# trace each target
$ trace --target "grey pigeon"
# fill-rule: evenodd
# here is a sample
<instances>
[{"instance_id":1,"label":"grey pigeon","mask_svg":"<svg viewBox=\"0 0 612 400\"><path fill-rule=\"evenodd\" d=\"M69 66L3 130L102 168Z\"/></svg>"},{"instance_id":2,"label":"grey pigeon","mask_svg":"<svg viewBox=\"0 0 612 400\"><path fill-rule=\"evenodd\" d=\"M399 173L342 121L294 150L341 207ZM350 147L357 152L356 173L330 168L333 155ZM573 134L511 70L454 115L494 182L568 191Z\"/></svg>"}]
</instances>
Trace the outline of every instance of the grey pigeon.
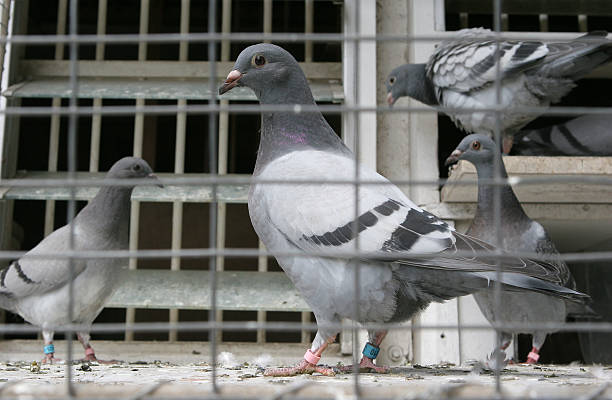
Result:
<instances>
[{"instance_id":1,"label":"grey pigeon","mask_svg":"<svg viewBox=\"0 0 612 400\"><path fill-rule=\"evenodd\" d=\"M500 202L501 222L500 226L501 246L504 250L537 253L549 262L542 265L551 280L575 291L575 282L565 262L560 258L557 250L542 225L527 216L509 184L500 186ZM485 181L495 178L495 158L499 160L499 177L507 179L507 174L497 146L488 136L481 134L473 134L465 137L446 160L446 165L454 164L461 160L466 160L472 163L476 168L479 181L477 210L471 225L465 234L483 240L489 240L496 237L498 228L494 223L494 196L495 186ZM495 307L494 293L490 291L481 291L473 294L476 301L486 318L491 322L515 324L548 322L563 323L570 311L580 312L580 307L565 303L564 299L534 292L522 293L503 291L501 295L500 308ZM527 333L532 335L532 349L527 358L527 363L536 363L539 357L539 353L548 332L539 330L526 330L516 331L506 329L502 330L502 352L509 346L513 333Z\"/></svg>"},{"instance_id":2,"label":"grey pigeon","mask_svg":"<svg viewBox=\"0 0 612 400\"><path fill-rule=\"evenodd\" d=\"M523 130L514 135L514 144L512 148L512 154L530 156L612 156L612 115L584 115L558 124L539 129Z\"/></svg>"},{"instance_id":3,"label":"grey pigeon","mask_svg":"<svg viewBox=\"0 0 612 400\"><path fill-rule=\"evenodd\" d=\"M495 82L498 70L501 77L500 105L507 110L499 115L504 141L504 152L508 154L512 145L512 135L538 116L535 112L527 113L519 109L513 112L512 108L545 107L558 101L576 86L574 81L584 76L593 69L612 60L612 41L606 40L607 32L601 31L591 32L572 41L548 44L536 41L501 41L498 46L490 30L481 28L459 30L455 39L442 42L431 56L427 64L408 64L395 68L389 75L386 82L388 103L392 106L399 97L408 96L429 105L440 105L448 108L469 110L495 107L497 98ZM449 112L450 117L458 127L469 133L485 133L492 136L496 126L496 113L483 111L469 112ZM499 59L495 52L499 46Z\"/></svg>"},{"instance_id":4,"label":"grey pigeon","mask_svg":"<svg viewBox=\"0 0 612 400\"><path fill-rule=\"evenodd\" d=\"M92 200L79 212L71 223L51 233L23 257L0 271L0 307L20 315L28 322L43 329L45 362L53 363L58 360L54 355L53 337L55 328L71 324L90 325L100 312L113 291L120 275L121 258L74 259L74 295L73 318L69 319L68 311L70 272L69 261L65 259L41 258L32 258L28 256L46 253L61 253L69 250L70 224L74 231L74 249L95 251L127 249L132 186L103 186ZM125 157L115 163L106 175L108 179L156 178L147 162L139 158ZM89 342L89 331L82 331L77 335L85 351L85 360L97 361L95 353Z\"/></svg>"},{"instance_id":5,"label":"grey pigeon","mask_svg":"<svg viewBox=\"0 0 612 400\"><path fill-rule=\"evenodd\" d=\"M333 374L333 369L317 365L323 351L336 338L342 318L351 318L362 323L388 323L406 321L433 301L439 302L486 288L496 279L495 258L489 253L493 248L482 241L457 233L443 221L414 204L397 187L370 168L358 164L359 179L376 183L359 185L357 212L353 183L341 184L337 181L352 182L356 176L354 156L328 124L320 112L304 111L299 113L292 111L262 111L261 139L254 171L255 179L269 181L253 184L250 190L248 204L251 221L258 235L313 310L319 329L303 360L295 367L266 370L266 374L278 376L317 372L328 375ZM236 86L246 86L253 90L262 105L298 105L316 107L306 78L295 59L286 50L271 44L258 44L246 48L241 52L219 93L223 94ZM530 260L509 258L503 260L503 284L513 288L534 290L579 301L584 295L559 285L544 266ZM387 330L369 331L369 340L360 364L362 368L383 372L388 370L373 363ZM353 259L347 255L357 247L376 256ZM359 300L356 305L355 276L356 262L360 270Z\"/></svg>"}]
</instances>

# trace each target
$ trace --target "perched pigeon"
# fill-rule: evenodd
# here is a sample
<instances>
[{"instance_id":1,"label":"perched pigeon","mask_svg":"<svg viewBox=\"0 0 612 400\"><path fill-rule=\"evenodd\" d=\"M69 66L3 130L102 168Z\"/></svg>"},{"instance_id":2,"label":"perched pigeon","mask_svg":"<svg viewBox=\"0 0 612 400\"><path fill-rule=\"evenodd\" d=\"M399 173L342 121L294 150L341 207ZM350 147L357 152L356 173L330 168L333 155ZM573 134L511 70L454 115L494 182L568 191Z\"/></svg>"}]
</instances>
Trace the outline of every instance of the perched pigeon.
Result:
<instances>
[{"instance_id":1,"label":"perched pigeon","mask_svg":"<svg viewBox=\"0 0 612 400\"><path fill-rule=\"evenodd\" d=\"M490 30L481 28L459 30L455 40L441 42L426 64L408 64L395 68L387 78L387 101L391 106L399 97L409 96L429 105L441 105L445 107L470 110L495 107L497 101L496 78L498 70L501 77L500 104L507 111L500 114L501 129L504 139L504 152L508 153L512 145L512 135L538 116L535 112L527 113L521 110L513 111L512 108L545 107L558 101L575 86L574 80L579 79L598 66L608 62L612 59L612 41L605 39L607 32L599 31L590 33L569 42L551 43L532 41L504 41L497 44ZM484 133L492 135L496 125L496 115L493 111L462 112L448 114L456 125L469 133Z\"/></svg>"},{"instance_id":2,"label":"perched pigeon","mask_svg":"<svg viewBox=\"0 0 612 400\"><path fill-rule=\"evenodd\" d=\"M38 258L28 258L28 256L46 253L61 253L70 250L70 225L74 226L74 250L125 250L128 246L128 233L132 186L103 186L89 204L81 210L71 223L53 232L23 257L0 271L0 307L20 315L28 322L43 328L45 362L53 362L58 360L54 355L53 337L55 328L72 323L84 325L90 325L103 308L105 302L112 293L120 275L120 259L74 259L74 300L72 321L68 316L70 269L68 259ZM156 178L147 162L139 158L127 157L116 162L105 176L109 179ZM89 343L89 332L83 331L77 335L85 351L85 360L96 361L96 355Z\"/></svg>"},{"instance_id":3,"label":"perched pigeon","mask_svg":"<svg viewBox=\"0 0 612 400\"><path fill-rule=\"evenodd\" d=\"M303 361L295 367L266 370L267 375L288 375L317 372L328 375L335 373L332 369L317 365L323 351L335 338L342 318L351 318L363 323L382 323L406 321L433 301L439 302L485 288L496 279L495 260L490 253L492 246L456 232L445 223L413 203L394 185L368 167L358 164L358 178L375 184L361 184L357 192L352 182L356 176L354 156L318 111L288 112L266 111L262 113L261 138L254 173L255 178L268 181L251 186L248 203L251 220L258 235L277 260L312 309L319 327L315 338ZM240 54L219 93L224 93L239 85L251 88L263 105L315 105L306 77L293 57L286 50L271 44L258 44L246 48ZM556 277L550 275L547 268L529 260L504 259L502 283L515 288L522 288L579 300L584 295L559 285ZM388 369L374 365L379 345L386 334L385 330L369 331L369 340L360 364L362 368L383 372ZM362 257L356 260L347 256L358 246L361 251L375 253L377 257ZM359 263L359 300L356 305L354 273Z\"/></svg>"},{"instance_id":4,"label":"perched pigeon","mask_svg":"<svg viewBox=\"0 0 612 400\"><path fill-rule=\"evenodd\" d=\"M584 115L562 123L539 129L521 131L514 135L514 144L512 148L512 154L518 155L547 156L612 156L612 115Z\"/></svg>"},{"instance_id":5,"label":"perched pigeon","mask_svg":"<svg viewBox=\"0 0 612 400\"><path fill-rule=\"evenodd\" d=\"M500 201L501 223L499 227L501 231L501 245L505 250L538 253L549 261L542 265L551 280L573 290L575 289L575 283L565 262L559 258L559 254L543 227L537 222L532 220L525 214L510 185L506 184L500 187ZM460 160L466 160L475 165L479 179L477 210L471 225L465 234L483 240L489 240L496 237L498 228L494 224L494 196L495 186L479 181L495 178L495 158L499 160L499 177L507 179L507 174L497 146L488 136L481 134L473 134L465 137L446 160L447 165L455 164ZM500 308L496 310L494 295L490 290L474 293L475 300L488 321L519 324L523 323L564 322L569 311L578 310L572 304L568 304L561 298L548 296L540 293L522 293L503 291L501 297ZM528 333L532 335L532 349L527 358L527 363L536 363L539 357L538 353L546 338L547 331L525 330L517 331L505 330L502 333L502 350L506 350L512 339L512 333Z\"/></svg>"}]
</instances>

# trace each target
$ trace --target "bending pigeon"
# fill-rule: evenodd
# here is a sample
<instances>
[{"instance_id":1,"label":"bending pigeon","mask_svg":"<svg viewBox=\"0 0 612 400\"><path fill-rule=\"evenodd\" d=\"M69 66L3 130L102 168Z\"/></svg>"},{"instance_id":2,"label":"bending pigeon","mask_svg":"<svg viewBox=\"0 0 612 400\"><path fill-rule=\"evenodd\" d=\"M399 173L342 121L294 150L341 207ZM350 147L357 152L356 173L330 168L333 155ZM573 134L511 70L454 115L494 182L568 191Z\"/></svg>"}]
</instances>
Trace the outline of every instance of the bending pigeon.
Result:
<instances>
[{"instance_id":1,"label":"bending pigeon","mask_svg":"<svg viewBox=\"0 0 612 400\"><path fill-rule=\"evenodd\" d=\"M399 97L409 96L426 104L469 110L495 107L497 98L495 82L498 70L501 75L500 105L509 111L499 114L504 141L504 152L508 153L512 145L512 135L538 116L535 112L513 111L512 108L545 107L558 101L575 87L575 81L600 65L612 60L612 41L605 39L607 32L599 31L590 33L572 41L548 44L535 41L501 41L498 46L490 30L481 28L458 30L456 40L442 42L431 56L427 64L408 64L395 68L387 78L387 101L391 106ZM496 113L483 111L469 112L458 112L448 114L457 126L469 133L485 133L492 136L496 125ZM499 47L499 58L495 56Z\"/></svg>"},{"instance_id":2,"label":"bending pigeon","mask_svg":"<svg viewBox=\"0 0 612 400\"><path fill-rule=\"evenodd\" d=\"M517 155L550 156L612 156L612 115L585 115L562 123L539 129L521 131L514 135L514 145L511 153Z\"/></svg>"},{"instance_id":3,"label":"bending pigeon","mask_svg":"<svg viewBox=\"0 0 612 400\"><path fill-rule=\"evenodd\" d=\"M558 257L559 254L543 227L537 222L530 219L524 212L510 185L506 184L500 187L501 226L501 246L506 250L538 253L547 259L548 263L542 265L548 275L556 282L570 289L575 289L575 283L565 262ZM493 224L495 186L480 181L495 178L494 169L495 158L499 159L499 177L507 179L507 174L497 146L488 136L481 134L473 134L465 137L458 146L446 160L446 165L454 164L461 160L466 160L475 165L479 180L477 210L471 225L465 234L484 241L496 236L498 227ZM569 309L574 304L568 304L561 298L548 296L540 293L522 293L502 291L500 308L496 310L493 292L489 291L474 292L474 297L485 317L491 322L499 322L511 324L552 322L561 323L565 322ZM532 335L532 349L527 358L527 363L537 363L539 351L549 332L532 330L517 331L503 330L501 351L508 347L512 339L512 333L527 333Z\"/></svg>"},{"instance_id":4,"label":"bending pigeon","mask_svg":"<svg viewBox=\"0 0 612 400\"><path fill-rule=\"evenodd\" d=\"M341 318L350 318L362 323L382 323L406 321L433 301L439 302L486 288L496 277L492 247L480 241L458 233L433 215L415 205L398 188L376 172L362 165L357 165L360 178L375 185L360 184L358 208L355 203L356 189L352 183L338 185L338 181L354 182L356 164L353 155L328 124L320 112L267 112L262 112L261 138L254 174L257 179L288 182L283 184L262 183L251 185L248 202L250 217L257 234L271 252L312 309L319 327L315 338L300 364L294 367L268 370L266 375L288 375L317 372L329 375L335 373L332 369L317 365L323 351L336 338ZM240 54L219 93L224 93L239 85L251 88L263 105L315 105L306 77L296 61L286 50L271 44L258 44L246 48ZM502 283L514 288L540 291L558 296L578 299L585 295L561 286L545 267L529 260L511 258L504 261ZM383 373L387 369L373 364L387 330L371 331L360 366ZM378 253L381 257L355 260L346 256L358 246L361 251ZM356 305L355 276L356 262L359 266L359 299ZM323 181L319 183L299 183L298 180Z\"/></svg>"},{"instance_id":5,"label":"bending pigeon","mask_svg":"<svg viewBox=\"0 0 612 400\"><path fill-rule=\"evenodd\" d=\"M59 253L69 250L70 224L74 227L74 250L116 250L127 249L131 194L134 186L103 186L89 204L81 210L71 223L51 233L23 257L0 271L0 307L20 315L28 322L43 329L45 363L57 361L53 344L54 328L70 324L90 325L102 309L106 301L112 294L119 277L121 260L116 258L74 259L74 300L72 321L68 316L70 270L68 259L30 258L26 256L47 253ZM147 162L139 158L127 157L116 162L105 176L110 179L156 178ZM97 361L95 353L89 342L89 332L85 331L77 335L85 351L85 360Z\"/></svg>"}]
</instances>

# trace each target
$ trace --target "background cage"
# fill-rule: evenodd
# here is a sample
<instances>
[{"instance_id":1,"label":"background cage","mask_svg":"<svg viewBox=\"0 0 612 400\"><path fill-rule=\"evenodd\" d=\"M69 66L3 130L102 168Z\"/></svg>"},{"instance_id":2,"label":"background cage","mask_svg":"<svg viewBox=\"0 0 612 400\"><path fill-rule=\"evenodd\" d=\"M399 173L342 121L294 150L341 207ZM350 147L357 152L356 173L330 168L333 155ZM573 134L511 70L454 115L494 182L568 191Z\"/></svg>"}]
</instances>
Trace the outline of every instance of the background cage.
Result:
<instances>
[{"instance_id":1,"label":"background cage","mask_svg":"<svg viewBox=\"0 0 612 400\"><path fill-rule=\"evenodd\" d=\"M99 42L79 45L79 106L99 108L122 106L205 105L210 97L209 80L222 81L242 48L256 41L220 41L215 76L211 76L205 42L197 41L197 34L207 32L208 4L205 0L162 1L80 0L79 5L78 35L165 34L193 35L189 40L128 43ZM207 156L211 150L218 154L218 174L249 176L256 157L258 114L219 113L218 148L208 149L208 114L177 112L173 114L135 113L126 116L99 114L78 117L78 177L97 178L119 157L131 154L144 157L161 176L205 176L209 173ZM340 33L365 35L416 35L442 37L445 30L493 25L493 2L486 0L454 0L360 1L304 0L217 0L217 27L221 33L257 32L274 33ZM361 160L392 180L432 181L430 185L402 186L416 203L465 230L474 211L475 187L437 185L438 178L447 176L439 163L462 138L446 118L430 112L398 113L359 112L360 137L352 137L355 120L347 113L325 115L351 148L358 148ZM130 239L131 250L161 248L182 249L207 247L208 207L217 207L219 221L215 239L218 248L256 248L261 245L252 229L245 206L248 185L219 185L215 204L210 187L137 188L133 197ZM366 107L384 103L384 79L392 67L407 62L424 62L435 46L434 40L323 43L306 40L282 44L301 62L318 103ZM175 258L164 260L129 260L130 275L98 320L110 322L205 321L210 300L207 259ZM312 321L310 312L271 257L227 258L217 258L219 321ZM420 330L418 325L486 323L470 296L431 306L412 322L412 329L389 333L383 362L399 364L409 361L424 364L443 361L458 363L483 356L494 344L494 332L445 329ZM545 224L561 251L611 251L612 223L593 234L592 222L612 220L612 203L605 187L587 191L579 186L530 197L528 185L519 194L529 215ZM6 52L3 79L4 107L67 107L71 91L67 44L10 44ZM67 117L16 115L3 118L2 178L44 179L66 176ZM612 30L612 10L605 1L506 1L502 5L502 30L549 39L571 39L579 32L598 29ZM27 250L65 221L70 191L64 188L2 187L2 249ZM20 0L4 2L4 26L13 35L62 35L68 32L68 0ZM534 176L608 176L612 171L608 157L568 161L545 157L514 157L506 163L510 173ZM612 106L610 98L586 95L595 89L610 92L612 68L606 65L589 76L563 105ZM282 342L310 342L310 332L280 333L261 329L257 332L222 331L219 341ZM111 334L105 337L115 340L208 340L207 334L171 330L166 333ZM255 97L246 90L236 90L220 100L222 104L255 104ZM474 170L464 165L451 176L451 182L474 179ZM571 362L577 354L546 354L545 359ZM81 208L95 191L79 189L76 195ZM342 335L342 351L351 352L350 335ZM268 296L253 296L264 286ZM352 65L357 52L359 67ZM11 314L4 321L16 322Z\"/></svg>"}]
</instances>

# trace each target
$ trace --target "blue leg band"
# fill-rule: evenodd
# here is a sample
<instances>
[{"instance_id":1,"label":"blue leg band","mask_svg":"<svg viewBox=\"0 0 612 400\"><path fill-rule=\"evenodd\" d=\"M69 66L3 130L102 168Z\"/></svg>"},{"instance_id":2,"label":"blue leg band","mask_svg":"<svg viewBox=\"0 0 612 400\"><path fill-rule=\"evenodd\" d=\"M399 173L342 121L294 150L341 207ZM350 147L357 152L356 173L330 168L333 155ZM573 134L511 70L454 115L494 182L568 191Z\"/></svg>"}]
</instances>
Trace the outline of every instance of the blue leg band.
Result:
<instances>
[{"instance_id":1,"label":"blue leg band","mask_svg":"<svg viewBox=\"0 0 612 400\"><path fill-rule=\"evenodd\" d=\"M47 354L53 354L55 351L54 346L53 344L49 344L44 346L44 353Z\"/></svg>"},{"instance_id":2,"label":"blue leg band","mask_svg":"<svg viewBox=\"0 0 612 400\"><path fill-rule=\"evenodd\" d=\"M376 358L380 350L380 348L373 345L368 342L367 342L362 352L363 355L369 358L374 359Z\"/></svg>"}]
</instances>

